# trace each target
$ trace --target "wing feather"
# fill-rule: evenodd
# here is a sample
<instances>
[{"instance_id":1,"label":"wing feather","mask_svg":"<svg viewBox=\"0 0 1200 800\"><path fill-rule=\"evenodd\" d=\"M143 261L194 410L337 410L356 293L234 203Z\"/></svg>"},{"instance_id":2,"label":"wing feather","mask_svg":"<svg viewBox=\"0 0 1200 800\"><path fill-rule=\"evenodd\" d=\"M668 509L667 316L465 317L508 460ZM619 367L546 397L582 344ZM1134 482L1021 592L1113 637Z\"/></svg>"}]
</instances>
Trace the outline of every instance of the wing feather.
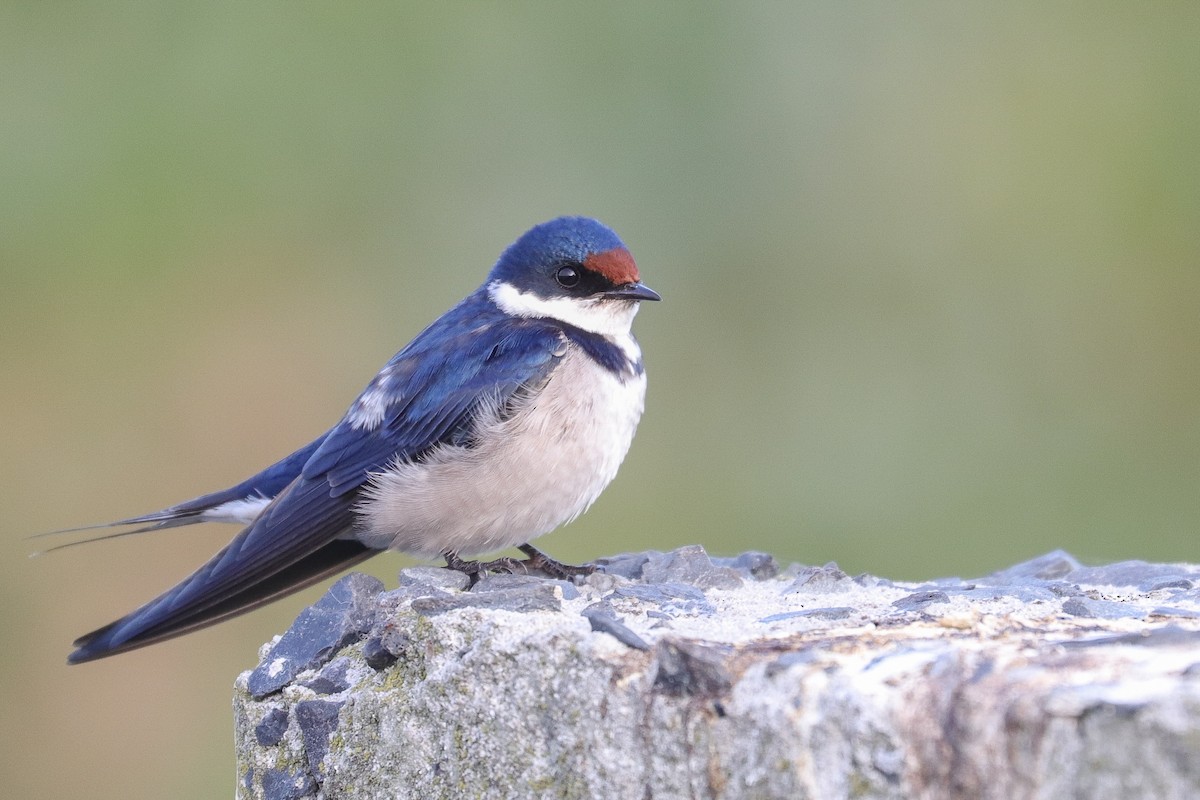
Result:
<instances>
[{"instance_id":1,"label":"wing feather","mask_svg":"<svg viewBox=\"0 0 1200 800\"><path fill-rule=\"evenodd\" d=\"M373 553L353 539L358 493L374 472L397 460L414 460L440 444L471 446L471 425L485 404L506 404L517 392L545 382L566 348L561 330L541 321L515 319L463 305L454 309L395 356L363 392L342 421L327 434L261 475L277 481L286 473L293 476L260 515L215 556L178 585L123 618L77 640L71 663L95 659L175 636L243 612L298 589ZM150 515L132 521L155 522Z\"/></svg>"}]
</instances>

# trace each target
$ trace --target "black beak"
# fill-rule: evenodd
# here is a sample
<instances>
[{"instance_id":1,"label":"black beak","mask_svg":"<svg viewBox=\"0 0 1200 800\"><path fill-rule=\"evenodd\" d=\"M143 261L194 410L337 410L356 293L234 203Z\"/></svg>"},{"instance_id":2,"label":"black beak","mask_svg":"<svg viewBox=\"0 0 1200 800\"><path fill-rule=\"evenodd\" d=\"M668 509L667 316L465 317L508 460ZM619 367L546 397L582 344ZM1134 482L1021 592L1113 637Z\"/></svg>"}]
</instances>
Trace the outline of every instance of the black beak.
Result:
<instances>
[{"instance_id":1,"label":"black beak","mask_svg":"<svg viewBox=\"0 0 1200 800\"><path fill-rule=\"evenodd\" d=\"M608 298L643 301L660 301L661 297L658 293L638 281L621 285L604 293L604 296Z\"/></svg>"}]
</instances>

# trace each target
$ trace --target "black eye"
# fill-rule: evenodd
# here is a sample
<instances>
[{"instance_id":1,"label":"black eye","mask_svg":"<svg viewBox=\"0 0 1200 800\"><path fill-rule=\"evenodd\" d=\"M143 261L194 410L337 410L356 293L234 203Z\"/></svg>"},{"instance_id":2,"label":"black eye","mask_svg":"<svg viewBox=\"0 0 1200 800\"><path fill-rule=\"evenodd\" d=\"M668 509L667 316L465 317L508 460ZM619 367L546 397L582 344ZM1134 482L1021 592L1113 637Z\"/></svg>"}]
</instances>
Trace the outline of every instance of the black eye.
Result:
<instances>
[{"instance_id":1,"label":"black eye","mask_svg":"<svg viewBox=\"0 0 1200 800\"><path fill-rule=\"evenodd\" d=\"M557 270L555 277L559 285L565 288L570 289L575 287L579 284L580 278L580 274L575 268L568 266L563 266Z\"/></svg>"}]
</instances>

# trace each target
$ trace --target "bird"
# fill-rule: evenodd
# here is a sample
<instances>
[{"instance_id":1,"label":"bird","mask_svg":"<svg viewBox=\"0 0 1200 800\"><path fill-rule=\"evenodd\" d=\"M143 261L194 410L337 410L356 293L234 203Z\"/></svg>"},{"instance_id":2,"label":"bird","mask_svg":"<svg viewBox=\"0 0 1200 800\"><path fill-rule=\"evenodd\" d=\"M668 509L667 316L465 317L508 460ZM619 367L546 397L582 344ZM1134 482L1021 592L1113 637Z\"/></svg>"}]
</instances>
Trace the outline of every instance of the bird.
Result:
<instances>
[{"instance_id":1,"label":"bird","mask_svg":"<svg viewBox=\"0 0 1200 800\"><path fill-rule=\"evenodd\" d=\"M534 226L504 250L480 286L427 327L385 364L331 430L239 484L153 512L96 527L141 526L131 533L205 522L233 522L246 526L210 560L172 588L123 617L76 640L68 664L86 663L179 636L258 608L389 549L445 561L447 567L467 573L472 583L488 572L535 570L561 579L588 573L592 569L559 563L531 545L530 541L578 517L613 479L630 446L644 408L646 380L641 349L630 328L641 303L662 298L643 283L633 256L611 228L590 217L565 216ZM518 547L527 559L467 560L512 547Z\"/></svg>"}]
</instances>

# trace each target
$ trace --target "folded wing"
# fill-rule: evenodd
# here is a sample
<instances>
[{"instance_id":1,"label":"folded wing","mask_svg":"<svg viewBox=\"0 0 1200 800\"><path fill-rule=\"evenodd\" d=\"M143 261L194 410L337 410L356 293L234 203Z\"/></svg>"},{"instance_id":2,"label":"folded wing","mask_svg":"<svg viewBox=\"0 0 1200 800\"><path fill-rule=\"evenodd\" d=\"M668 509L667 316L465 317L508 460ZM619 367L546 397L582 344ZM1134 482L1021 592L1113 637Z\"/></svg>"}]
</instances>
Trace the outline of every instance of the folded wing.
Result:
<instances>
[{"instance_id":1,"label":"folded wing","mask_svg":"<svg viewBox=\"0 0 1200 800\"><path fill-rule=\"evenodd\" d=\"M481 410L507 403L522 388L544 384L566 347L560 331L537 321L499 317L478 319L470 326L446 316L398 353L363 392L342 421L326 435L282 462L298 470L255 519L210 561L173 588L123 618L77 639L69 663L85 662L171 638L245 612L316 582L376 553L353 538L359 492L372 473L397 460L419 460L421 454L442 443L471 447L471 425ZM128 522L164 523L149 515ZM451 360L437 354L453 353Z\"/></svg>"}]
</instances>

